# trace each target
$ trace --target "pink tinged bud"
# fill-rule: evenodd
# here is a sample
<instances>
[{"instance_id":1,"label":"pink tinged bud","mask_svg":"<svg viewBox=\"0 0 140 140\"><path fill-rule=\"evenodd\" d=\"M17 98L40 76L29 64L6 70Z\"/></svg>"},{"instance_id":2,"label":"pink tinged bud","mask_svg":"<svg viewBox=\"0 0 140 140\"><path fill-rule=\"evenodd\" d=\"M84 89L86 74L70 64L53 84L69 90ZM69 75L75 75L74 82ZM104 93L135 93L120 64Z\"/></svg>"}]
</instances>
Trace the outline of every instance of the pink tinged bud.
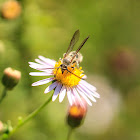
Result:
<instances>
[{"instance_id":1,"label":"pink tinged bud","mask_svg":"<svg viewBox=\"0 0 140 140\"><path fill-rule=\"evenodd\" d=\"M4 126L2 122L0 120L0 134L3 133L4 129Z\"/></svg>"},{"instance_id":2,"label":"pink tinged bud","mask_svg":"<svg viewBox=\"0 0 140 140\"><path fill-rule=\"evenodd\" d=\"M18 83L21 77L21 72L17 70L12 69L12 68L9 67L4 70L4 74L2 80L3 85L8 89L10 90L14 88Z\"/></svg>"},{"instance_id":3,"label":"pink tinged bud","mask_svg":"<svg viewBox=\"0 0 140 140\"><path fill-rule=\"evenodd\" d=\"M77 104L77 103L72 105L72 107L71 105L68 112L67 121L68 125L73 128L78 127L82 124L86 115L87 109L87 104L86 106L84 101L82 106L80 102Z\"/></svg>"}]
</instances>

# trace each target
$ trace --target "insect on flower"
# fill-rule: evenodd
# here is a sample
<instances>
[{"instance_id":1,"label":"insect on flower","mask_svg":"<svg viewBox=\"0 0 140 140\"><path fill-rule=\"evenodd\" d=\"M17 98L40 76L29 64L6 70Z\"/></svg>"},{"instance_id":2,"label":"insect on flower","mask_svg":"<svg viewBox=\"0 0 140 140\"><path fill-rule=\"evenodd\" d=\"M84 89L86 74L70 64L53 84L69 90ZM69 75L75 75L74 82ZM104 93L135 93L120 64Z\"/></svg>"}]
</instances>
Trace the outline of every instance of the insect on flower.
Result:
<instances>
[{"instance_id":1,"label":"insect on flower","mask_svg":"<svg viewBox=\"0 0 140 140\"><path fill-rule=\"evenodd\" d=\"M66 70L71 73L72 72L68 70L68 66L72 68L74 68L72 65L74 64L75 66L79 66L79 63L82 62L83 57L81 53L79 53L80 50L87 40L88 40L89 36L85 39L84 40L81 44L77 50L78 51L72 51L73 48L76 43L79 39L80 33L78 29L74 34L72 38L69 46L66 52L67 53L64 53L62 61L61 59L62 63L60 66L62 71L62 73Z\"/></svg>"},{"instance_id":2,"label":"insect on flower","mask_svg":"<svg viewBox=\"0 0 140 140\"><path fill-rule=\"evenodd\" d=\"M83 57L81 53L79 53L79 52L89 37L85 38L76 51L72 51L75 45L79 39L80 33L78 29L74 34L71 40L68 48L66 52L66 53L63 54L63 58L62 59L60 58L58 62L49 59L42 56L39 56L39 59L35 59L35 61L38 63L30 62L29 63L31 68L42 71L43 72L31 72L30 75L35 76L50 76L52 75L53 77L41 80L36 82L32 84L32 86L36 86L48 83L52 81L53 81L53 83L45 89L45 93L47 93L54 89L55 89L52 99L54 101L57 97L59 94L59 101L62 102L64 98L66 93L71 106L78 99L81 103L82 105L81 95L83 99L84 98L89 105L93 105L92 104L90 100L96 102L95 97L99 98L101 96L96 92L96 88L85 81L86 76L83 73L82 67L79 67L80 62L82 62Z\"/></svg>"}]
</instances>

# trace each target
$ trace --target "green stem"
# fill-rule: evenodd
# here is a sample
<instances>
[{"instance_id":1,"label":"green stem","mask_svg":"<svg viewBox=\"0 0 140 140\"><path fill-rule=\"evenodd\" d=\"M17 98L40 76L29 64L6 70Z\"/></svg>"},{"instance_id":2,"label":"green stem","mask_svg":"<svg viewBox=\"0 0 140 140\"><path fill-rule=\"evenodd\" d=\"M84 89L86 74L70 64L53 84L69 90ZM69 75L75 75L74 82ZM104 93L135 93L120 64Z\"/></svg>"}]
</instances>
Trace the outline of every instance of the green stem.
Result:
<instances>
[{"instance_id":1,"label":"green stem","mask_svg":"<svg viewBox=\"0 0 140 140\"><path fill-rule=\"evenodd\" d=\"M70 127L68 131L67 138L67 140L70 140L71 134L72 136L73 128Z\"/></svg>"},{"instance_id":2,"label":"green stem","mask_svg":"<svg viewBox=\"0 0 140 140\"><path fill-rule=\"evenodd\" d=\"M8 138L16 132L19 128L25 124L35 116L49 103L51 101L52 97L52 96L47 100L38 108L30 114L22 121L18 124L17 123L17 127L16 125L10 133L9 132Z\"/></svg>"},{"instance_id":3,"label":"green stem","mask_svg":"<svg viewBox=\"0 0 140 140\"><path fill-rule=\"evenodd\" d=\"M6 96L7 94L7 88L4 88L3 93L2 91L2 95L0 99L0 104Z\"/></svg>"}]
</instances>

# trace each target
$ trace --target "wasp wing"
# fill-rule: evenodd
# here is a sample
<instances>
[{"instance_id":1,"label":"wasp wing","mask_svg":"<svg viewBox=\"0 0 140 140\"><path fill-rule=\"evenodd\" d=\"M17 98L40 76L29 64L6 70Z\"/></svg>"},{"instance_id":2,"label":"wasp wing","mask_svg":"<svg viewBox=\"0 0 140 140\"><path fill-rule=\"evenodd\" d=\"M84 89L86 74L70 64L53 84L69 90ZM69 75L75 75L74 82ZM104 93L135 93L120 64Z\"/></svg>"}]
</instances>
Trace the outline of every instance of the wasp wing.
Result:
<instances>
[{"instance_id":1,"label":"wasp wing","mask_svg":"<svg viewBox=\"0 0 140 140\"><path fill-rule=\"evenodd\" d=\"M88 40L89 36L86 38L85 38L76 51L74 55L71 60L71 63L77 54L81 49L87 40Z\"/></svg>"},{"instance_id":2,"label":"wasp wing","mask_svg":"<svg viewBox=\"0 0 140 140\"><path fill-rule=\"evenodd\" d=\"M79 39L80 35L80 31L79 30L75 31L75 32L71 40L68 48L64 56L64 59L69 53L70 52L71 52L74 46L77 42Z\"/></svg>"}]
</instances>

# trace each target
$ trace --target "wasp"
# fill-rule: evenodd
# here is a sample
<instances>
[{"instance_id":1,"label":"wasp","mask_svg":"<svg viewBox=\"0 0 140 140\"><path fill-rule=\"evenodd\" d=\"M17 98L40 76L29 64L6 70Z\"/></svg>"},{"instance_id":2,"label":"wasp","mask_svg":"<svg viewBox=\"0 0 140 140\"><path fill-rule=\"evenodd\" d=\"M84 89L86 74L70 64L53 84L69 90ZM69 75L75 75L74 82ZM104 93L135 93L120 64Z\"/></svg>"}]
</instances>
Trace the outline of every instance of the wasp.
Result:
<instances>
[{"instance_id":1,"label":"wasp","mask_svg":"<svg viewBox=\"0 0 140 140\"><path fill-rule=\"evenodd\" d=\"M76 51L72 51L74 47L74 45L78 42L80 35L80 31L79 30L75 31L75 32L71 40L68 48L66 52L66 53L63 54L63 58L61 59L60 59L62 63L59 68L61 68L62 74L63 74L65 70L66 70L71 73L78 77L78 76L73 73L67 69L69 68L67 67L70 67L74 69L75 68L71 65L75 64L76 67L79 67L79 63L81 63L83 59L83 57L81 53L79 52L87 40L88 40L89 36L85 38Z\"/></svg>"}]
</instances>

